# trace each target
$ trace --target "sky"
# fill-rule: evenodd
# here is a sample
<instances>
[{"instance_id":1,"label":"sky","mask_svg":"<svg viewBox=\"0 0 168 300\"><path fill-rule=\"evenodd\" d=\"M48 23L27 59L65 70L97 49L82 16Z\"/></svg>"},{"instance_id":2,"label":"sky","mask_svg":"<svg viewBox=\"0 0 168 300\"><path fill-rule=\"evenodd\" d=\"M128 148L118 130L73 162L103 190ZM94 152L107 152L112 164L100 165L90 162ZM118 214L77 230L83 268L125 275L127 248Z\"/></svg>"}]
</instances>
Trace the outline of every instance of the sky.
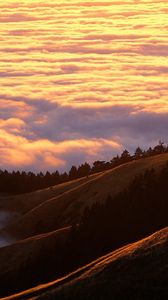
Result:
<instances>
[{"instance_id":1,"label":"sky","mask_svg":"<svg viewBox=\"0 0 168 300\"><path fill-rule=\"evenodd\" d=\"M85 161L92 162L98 159L109 160L115 155L126 148L131 152L138 146L146 147L156 144L160 139L168 143L168 20L168 0L118 0L108 1L94 0L90 1L74 0L7 0L0 2L0 168L12 170L31 170L36 172L50 170L68 170L72 164L77 165Z\"/></svg>"}]
</instances>

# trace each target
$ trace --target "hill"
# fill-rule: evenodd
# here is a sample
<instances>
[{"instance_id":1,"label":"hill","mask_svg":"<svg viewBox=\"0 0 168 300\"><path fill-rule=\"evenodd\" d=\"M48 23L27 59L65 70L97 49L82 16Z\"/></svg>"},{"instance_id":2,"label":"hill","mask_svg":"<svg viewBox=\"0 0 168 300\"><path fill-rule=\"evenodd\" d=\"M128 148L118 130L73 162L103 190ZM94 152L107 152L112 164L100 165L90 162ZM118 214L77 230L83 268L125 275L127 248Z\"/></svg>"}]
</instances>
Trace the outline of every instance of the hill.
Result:
<instances>
[{"instance_id":1,"label":"hill","mask_svg":"<svg viewBox=\"0 0 168 300\"><path fill-rule=\"evenodd\" d=\"M65 192L62 196L68 195L75 191L78 196L79 190L85 190L89 183L92 192L92 185L99 191L96 194L99 204L93 199L96 203L85 210L77 226L65 226L59 229L32 235L9 246L0 249L0 280L1 284L0 297L13 293L28 289L29 288L62 277L78 268L83 266L103 255L127 244L139 240L152 233L164 227L168 226L167 216L168 206L167 202L168 188L167 184L168 174L167 155L160 155L149 160L145 159L130 163L112 170L101 173L96 177L87 179L88 180ZM118 179L115 186L109 184L112 179L114 183L116 179L116 174L118 174ZM151 170L151 163L157 172L152 171L148 171L147 165ZM102 189L106 195L106 199L100 197ZM133 182L128 175L132 170ZM45 200L45 204L50 204L50 200ZM109 190L112 195L118 194L113 197L109 196ZM77 213L80 213L79 207L76 207ZM117 187L117 182L124 184ZM41 231L47 230L41 226ZM127 188L122 190L125 183ZM135 178L133 176L143 173ZM64 196L60 202L65 201ZM115 192L118 188L119 193ZM54 209L51 213L55 214ZM125 181L121 181L124 177Z\"/></svg>"},{"instance_id":2,"label":"hill","mask_svg":"<svg viewBox=\"0 0 168 300\"><path fill-rule=\"evenodd\" d=\"M0 229L2 229L6 226L11 223L15 223L19 219L26 213L42 203L48 200L56 197L64 193L69 190L78 186L81 184L90 180L97 176L96 174L90 176L90 178L86 177L74 180L44 189L33 192L20 195L10 196L0 196ZM18 239L11 234L7 234L2 230L0 234L0 247L11 244Z\"/></svg>"},{"instance_id":3,"label":"hill","mask_svg":"<svg viewBox=\"0 0 168 300\"><path fill-rule=\"evenodd\" d=\"M86 300L121 299L136 299L151 300L167 299L168 291L167 281L168 279L168 258L167 254L168 250L168 227L148 237L137 242L123 247L104 256L81 268L65 277L50 283L42 285L24 292L17 295L5 298L3 300L25 299L48 300L56 299L65 300Z\"/></svg>"},{"instance_id":4,"label":"hill","mask_svg":"<svg viewBox=\"0 0 168 300\"><path fill-rule=\"evenodd\" d=\"M163 154L141 159L136 161L133 161L123 165L107 171L99 173L90 177L74 181L70 183L55 187L52 191L48 190L38 192L30 194L27 194L25 200L23 195L18 198L14 198L14 202L20 201L22 215L14 222L6 228L5 233L6 233L20 239L26 238L35 235L65 227L78 222L81 214L86 206L90 206L97 202L104 202L108 195L113 196L126 188L136 175L142 173L149 168L153 168L159 171L164 166L168 160L168 153ZM25 204L30 201L30 204Z\"/></svg>"},{"instance_id":5,"label":"hill","mask_svg":"<svg viewBox=\"0 0 168 300\"><path fill-rule=\"evenodd\" d=\"M19 216L26 213L27 212L37 206L49 199L56 197L73 188L83 183L84 183L97 176L97 174L92 174L89 179L86 177L74 180L54 186L44 189L33 192L20 195L10 196L0 196L0 210L7 211L14 214Z\"/></svg>"},{"instance_id":6,"label":"hill","mask_svg":"<svg viewBox=\"0 0 168 300\"><path fill-rule=\"evenodd\" d=\"M33 283L33 279L31 282L31 277L34 279L37 273L43 272L45 268L45 261L48 262L48 255L54 262L54 257L57 252L61 253L61 251L64 247L65 242L68 236L70 231L70 227L66 227L58 230L43 234L34 236L23 240L8 246L0 248L0 297L5 294L10 294L10 291L15 291L19 287L22 291L22 279L24 283L23 288L29 288ZM38 281L40 283L40 277ZM46 274L47 279L48 274Z\"/></svg>"},{"instance_id":7,"label":"hill","mask_svg":"<svg viewBox=\"0 0 168 300\"><path fill-rule=\"evenodd\" d=\"M134 244L132 244L113 252L97 261L89 267L82 271L82 273L76 278L64 285L62 285L56 290L47 295L46 295L35 298L49 300L53 299L53 295L57 299L66 300L75 300L108 299L134 299L167 299L168 291L167 281L168 279L168 258L167 254L168 248L168 227L143 240Z\"/></svg>"}]
</instances>

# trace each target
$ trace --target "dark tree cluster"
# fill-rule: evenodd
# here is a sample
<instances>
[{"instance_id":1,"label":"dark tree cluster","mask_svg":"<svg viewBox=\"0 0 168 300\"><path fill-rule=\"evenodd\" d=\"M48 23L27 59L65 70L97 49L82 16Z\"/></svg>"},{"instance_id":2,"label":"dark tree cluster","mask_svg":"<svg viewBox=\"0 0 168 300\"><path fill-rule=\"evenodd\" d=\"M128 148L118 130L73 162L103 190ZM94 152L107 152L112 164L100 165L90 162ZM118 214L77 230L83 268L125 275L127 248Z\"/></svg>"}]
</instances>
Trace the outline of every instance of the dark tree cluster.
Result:
<instances>
[{"instance_id":1,"label":"dark tree cluster","mask_svg":"<svg viewBox=\"0 0 168 300\"><path fill-rule=\"evenodd\" d=\"M156 173L155 169L148 170L142 175L138 175L133 181L127 189L121 192L113 198L109 195L105 203L105 204L96 203L90 208L85 209L81 222L78 229L80 236L84 235L89 241L89 247L93 248L93 252L100 251L102 255L104 251L114 249L144 237L164 227L168 226L168 163L165 168L160 173Z\"/></svg>"},{"instance_id":2,"label":"dark tree cluster","mask_svg":"<svg viewBox=\"0 0 168 300\"><path fill-rule=\"evenodd\" d=\"M12 194L19 194L31 192L39 189L43 189L52 186L68 181L68 177L67 173L65 173L61 174L57 171L53 173L47 172L44 175L41 171L39 174L35 174L31 172L25 173L27 172L21 172L17 171L17 172L14 171L11 173L6 170L4 171L0 170L0 193L5 195Z\"/></svg>"},{"instance_id":3,"label":"dark tree cluster","mask_svg":"<svg viewBox=\"0 0 168 300\"><path fill-rule=\"evenodd\" d=\"M127 189L112 198L109 194L104 204L96 203L90 208L86 208L82 216L79 224L73 226L66 240L61 244L56 243L51 246L42 246L37 257L28 258L27 262L19 267L16 277L11 275L11 279L8 273L6 280L4 275L0 280L2 287L1 296L5 295L10 290L19 291L40 283L52 280L62 276L95 259L105 254L129 243L134 242L149 235L158 230L168 226L168 163L160 173L156 172L152 169L147 171L143 174L136 177Z\"/></svg>"},{"instance_id":4,"label":"dark tree cluster","mask_svg":"<svg viewBox=\"0 0 168 300\"><path fill-rule=\"evenodd\" d=\"M54 173L47 172L44 175L41 171L39 174L35 174L32 172L21 172L17 171L9 172L6 170L0 170L0 194L18 194L31 192L40 189L48 188L49 187L72 180L110 169L128 162L139 159L168 152L168 147L166 146L160 141L158 145L145 151L138 147L132 156L127 150L124 150L120 156L118 155L108 162L104 161L95 161L91 167L88 163L81 164L80 167L72 166L69 173L59 173L58 171L52 172Z\"/></svg>"}]
</instances>

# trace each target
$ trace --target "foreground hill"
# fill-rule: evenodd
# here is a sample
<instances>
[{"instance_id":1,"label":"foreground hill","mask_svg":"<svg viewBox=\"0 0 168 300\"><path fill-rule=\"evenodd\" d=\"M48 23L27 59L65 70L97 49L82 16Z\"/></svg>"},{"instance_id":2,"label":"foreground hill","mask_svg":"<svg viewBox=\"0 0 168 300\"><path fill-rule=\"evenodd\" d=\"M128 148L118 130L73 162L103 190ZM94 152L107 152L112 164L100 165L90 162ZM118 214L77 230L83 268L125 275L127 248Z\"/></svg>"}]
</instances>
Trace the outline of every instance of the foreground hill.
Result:
<instances>
[{"instance_id":1,"label":"foreground hill","mask_svg":"<svg viewBox=\"0 0 168 300\"><path fill-rule=\"evenodd\" d=\"M54 258L56 254L56 250L61 256L61 252L64 247L65 242L70 232L70 227L66 227L61 229L44 234L34 236L30 238L22 240L18 242L8 246L0 248L0 299L1 296L10 294L12 291L16 291L19 285L19 290L26 288L28 288L33 285L33 281L38 275L37 282L40 282L39 274L44 271L48 262L48 257L51 258L52 263L54 263ZM59 277L59 272L56 272L55 276ZM44 278L46 278L50 275L46 274ZM24 283L22 288L22 279ZM58 261L60 259L58 256Z\"/></svg>"},{"instance_id":2,"label":"foreground hill","mask_svg":"<svg viewBox=\"0 0 168 300\"><path fill-rule=\"evenodd\" d=\"M168 254L168 227L142 240L128 245L110 253L96 260L84 267L59 280L45 284L29 290L17 295L5 298L7 300L22 299L51 300L55 299L62 300L86 300L121 299L151 299L156 300L167 299L168 293Z\"/></svg>"},{"instance_id":3,"label":"foreground hill","mask_svg":"<svg viewBox=\"0 0 168 300\"><path fill-rule=\"evenodd\" d=\"M71 281L66 284L61 286L47 296L35 298L38 299L47 299L45 300L57 299L77 300L106 299L167 299L168 295L168 254L168 228L167 228L139 242L132 244L113 252L97 261L92 265L83 270L81 274Z\"/></svg>"},{"instance_id":4,"label":"foreground hill","mask_svg":"<svg viewBox=\"0 0 168 300\"><path fill-rule=\"evenodd\" d=\"M81 212L82 212L86 206L90 206L94 203L99 202L104 202L109 194L113 196L128 186L135 176L150 168L153 168L159 171L164 166L168 160L168 153L159 155L141 159L141 160L134 161L107 171L97 174L88 178L78 180L64 186L55 188L51 198L49 193L45 190L43 196L43 191L37 192L30 195L30 203L32 203L31 198L33 199L33 208L29 210L20 217L16 221L6 228L6 233L18 238L26 238L38 234L51 231L63 227L68 226L79 221ZM29 196L27 195L24 201L22 198L22 202L29 202ZM37 196L37 202L36 199L36 194Z\"/></svg>"}]
</instances>

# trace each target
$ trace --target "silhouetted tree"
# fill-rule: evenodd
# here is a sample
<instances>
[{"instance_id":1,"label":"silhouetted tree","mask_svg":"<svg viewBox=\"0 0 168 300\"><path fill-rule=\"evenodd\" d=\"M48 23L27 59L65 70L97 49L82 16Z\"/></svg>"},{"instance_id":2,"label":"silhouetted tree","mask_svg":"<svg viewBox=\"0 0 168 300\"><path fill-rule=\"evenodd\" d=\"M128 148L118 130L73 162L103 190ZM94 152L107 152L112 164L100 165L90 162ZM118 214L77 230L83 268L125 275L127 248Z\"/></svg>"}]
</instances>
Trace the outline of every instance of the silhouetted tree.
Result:
<instances>
[{"instance_id":1,"label":"silhouetted tree","mask_svg":"<svg viewBox=\"0 0 168 300\"><path fill-rule=\"evenodd\" d=\"M136 147L138 148L136 149L134 155L134 159L138 159L142 158L144 153L142 149L140 147Z\"/></svg>"},{"instance_id":2,"label":"silhouetted tree","mask_svg":"<svg viewBox=\"0 0 168 300\"><path fill-rule=\"evenodd\" d=\"M72 180L77 178L77 170L76 166L72 166L69 172L69 179L71 179Z\"/></svg>"},{"instance_id":3,"label":"silhouetted tree","mask_svg":"<svg viewBox=\"0 0 168 300\"><path fill-rule=\"evenodd\" d=\"M120 158L118 154L117 156L113 157L113 158L110 162L112 167L118 166L120 163Z\"/></svg>"},{"instance_id":4,"label":"silhouetted tree","mask_svg":"<svg viewBox=\"0 0 168 300\"><path fill-rule=\"evenodd\" d=\"M165 152L166 150L166 146L165 148L164 142L160 141L159 140L159 144L154 147L153 152L155 154L161 154Z\"/></svg>"},{"instance_id":5,"label":"silhouetted tree","mask_svg":"<svg viewBox=\"0 0 168 300\"><path fill-rule=\"evenodd\" d=\"M124 163L127 162L129 162L131 160L131 156L129 152L127 151L129 150L124 150L122 154L121 153L120 162Z\"/></svg>"},{"instance_id":6,"label":"silhouetted tree","mask_svg":"<svg viewBox=\"0 0 168 300\"><path fill-rule=\"evenodd\" d=\"M100 160L96 161L93 163L92 172L94 173L99 172L105 169L106 163L105 161L98 161Z\"/></svg>"},{"instance_id":7,"label":"silhouetted tree","mask_svg":"<svg viewBox=\"0 0 168 300\"><path fill-rule=\"evenodd\" d=\"M84 163L86 164L82 164L81 167L80 165L77 171L77 173L78 177L82 177L86 176L90 174L91 168L89 164L88 163Z\"/></svg>"},{"instance_id":8,"label":"silhouetted tree","mask_svg":"<svg viewBox=\"0 0 168 300\"><path fill-rule=\"evenodd\" d=\"M92 167L87 163L82 164L78 168L73 165L68 174L65 172L60 174L58 171L51 173L47 171L45 175L41 172L37 174L30 172L26 173L25 171L19 172L21 171L14 171L10 173L6 170L0 170L0 194L17 194L31 192L39 189L43 189L49 187L74 179L86 176L90 174L107 170L123 164L128 162L132 160L139 159L168 152L168 147L161 141L159 141L158 145L152 148L151 147L145 151L138 147L135 151L134 155L132 155L125 149L121 155L122 156L115 156L112 160L108 162L104 161L98 161L100 160L94 162Z\"/></svg>"}]
</instances>

